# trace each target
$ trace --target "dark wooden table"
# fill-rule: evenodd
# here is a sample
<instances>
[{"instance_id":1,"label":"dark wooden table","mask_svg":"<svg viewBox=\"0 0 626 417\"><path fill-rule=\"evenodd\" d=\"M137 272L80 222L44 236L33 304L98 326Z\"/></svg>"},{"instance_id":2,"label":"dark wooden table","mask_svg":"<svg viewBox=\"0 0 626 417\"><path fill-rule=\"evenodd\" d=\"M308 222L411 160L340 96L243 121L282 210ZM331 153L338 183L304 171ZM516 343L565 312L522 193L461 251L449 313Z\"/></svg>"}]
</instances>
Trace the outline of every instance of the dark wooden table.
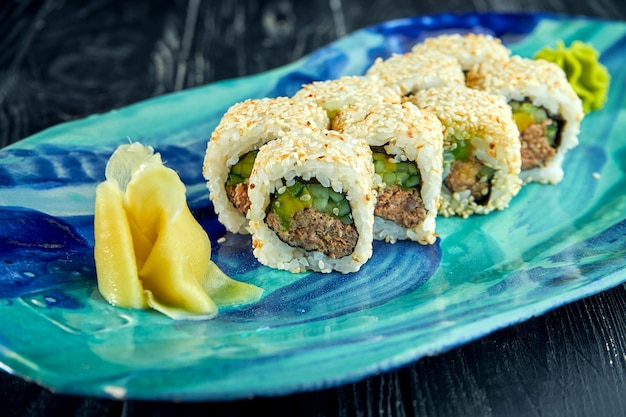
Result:
<instances>
[{"instance_id":1,"label":"dark wooden table","mask_svg":"<svg viewBox=\"0 0 626 417\"><path fill-rule=\"evenodd\" d=\"M562 0L441 0L437 1L383 0L319 0L213 1L178 0L167 2L148 1L8 0L0 4L0 146L13 143L49 126L127 105L143 99L223 79L261 72L287 63L356 29L389 19L442 12L501 11L550 11L626 20L626 2L619 0L570 1ZM233 402L177 404L161 402L119 401L56 394L34 384L0 371L0 416L121 416L162 415L195 416L299 415L306 416L619 416L626 415L626 285L615 288L573 303L435 357L428 357L402 368L336 388L272 398L257 398Z\"/></svg>"}]
</instances>

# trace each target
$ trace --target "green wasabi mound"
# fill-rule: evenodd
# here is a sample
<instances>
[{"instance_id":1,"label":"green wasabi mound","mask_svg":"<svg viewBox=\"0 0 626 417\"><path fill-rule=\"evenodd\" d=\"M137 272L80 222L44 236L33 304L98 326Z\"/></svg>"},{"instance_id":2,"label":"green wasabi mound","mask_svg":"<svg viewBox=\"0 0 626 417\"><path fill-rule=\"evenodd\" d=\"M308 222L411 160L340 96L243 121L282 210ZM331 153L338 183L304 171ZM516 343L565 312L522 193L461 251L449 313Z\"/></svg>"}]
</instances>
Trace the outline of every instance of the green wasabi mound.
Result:
<instances>
[{"instance_id":1,"label":"green wasabi mound","mask_svg":"<svg viewBox=\"0 0 626 417\"><path fill-rule=\"evenodd\" d=\"M534 59L542 59L553 62L562 68L565 72L569 82L572 86L574 90L581 99L583 104L583 109L585 113L601 109L606 102L610 81L610 75L606 68L598 61L599 53L592 45L577 41L572 42L569 48L565 47L564 42L559 40L555 49L545 47L535 54Z\"/></svg>"}]
</instances>

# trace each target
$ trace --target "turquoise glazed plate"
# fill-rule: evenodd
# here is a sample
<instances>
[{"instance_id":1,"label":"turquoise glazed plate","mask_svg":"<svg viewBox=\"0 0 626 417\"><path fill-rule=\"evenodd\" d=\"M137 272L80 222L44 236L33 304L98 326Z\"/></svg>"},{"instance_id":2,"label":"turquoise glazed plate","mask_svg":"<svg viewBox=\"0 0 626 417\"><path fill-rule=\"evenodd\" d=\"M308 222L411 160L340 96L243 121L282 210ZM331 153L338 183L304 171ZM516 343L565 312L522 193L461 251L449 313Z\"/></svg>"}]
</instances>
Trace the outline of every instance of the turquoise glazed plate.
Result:
<instances>
[{"instance_id":1,"label":"turquoise glazed plate","mask_svg":"<svg viewBox=\"0 0 626 417\"><path fill-rule=\"evenodd\" d=\"M265 73L168 95L104 114L54 127L0 151L0 368L60 392L118 398L184 400L223 400L262 395L280 395L346 383L438 353L626 281L626 142L622 139L626 126L626 70L622 67L626 49L626 23L544 14L448 14L396 20L358 31L290 65ZM556 186L532 184L524 187L506 211L466 219L439 218L439 241L430 247L404 242L393 245L376 242L372 259L357 274L291 274L261 266L251 254L249 237L227 234L215 218L201 174L202 159L209 136L228 106L243 99L293 94L304 82L362 73L377 57L405 51L423 38L446 32L486 32L501 37L516 53L529 57L545 45L581 40L593 44L613 77L607 107L584 118L579 146L566 156L564 181ZM93 254L93 213L95 184L103 180L105 163L114 149L129 139L154 146L169 166L177 170L187 186L189 206L214 241L213 260L232 277L263 287L265 296L255 304L223 310L214 321L179 322L155 312L118 309L107 304L97 291Z\"/></svg>"}]
</instances>

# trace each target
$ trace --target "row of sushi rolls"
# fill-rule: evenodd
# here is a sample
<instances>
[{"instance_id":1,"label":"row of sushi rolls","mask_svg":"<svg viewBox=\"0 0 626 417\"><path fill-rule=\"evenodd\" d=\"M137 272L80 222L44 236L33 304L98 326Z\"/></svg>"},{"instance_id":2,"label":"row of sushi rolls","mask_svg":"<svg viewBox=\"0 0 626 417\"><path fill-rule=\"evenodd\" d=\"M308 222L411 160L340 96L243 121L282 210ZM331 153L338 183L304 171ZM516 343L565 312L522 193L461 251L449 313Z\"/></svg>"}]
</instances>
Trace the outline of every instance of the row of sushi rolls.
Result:
<instances>
[{"instance_id":1,"label":"row of sushi rolls","mask_svg":"<svg viewBox=\"0 0 626 417\"><path fill-rule=\"evenodd\" d=\"M414 45L410 52L376 59L363 75L307 83L291 97L249 99L232 105L221 119L208 142L202 171L219 220L229 232L251 234L253 255L264 265L293 272L311 271L348 273L358 271L372 255L374 239L393 243L403 239L426 245L435 244L437 216L465 218L507 208L522 186L530 182L557 184L563 179L562 163L567 152L576 146L584 112L582 102L561 67L547 60L524 58L513 54L496 36L469 33L437 35Z\"/></svg>"}]
</instances>

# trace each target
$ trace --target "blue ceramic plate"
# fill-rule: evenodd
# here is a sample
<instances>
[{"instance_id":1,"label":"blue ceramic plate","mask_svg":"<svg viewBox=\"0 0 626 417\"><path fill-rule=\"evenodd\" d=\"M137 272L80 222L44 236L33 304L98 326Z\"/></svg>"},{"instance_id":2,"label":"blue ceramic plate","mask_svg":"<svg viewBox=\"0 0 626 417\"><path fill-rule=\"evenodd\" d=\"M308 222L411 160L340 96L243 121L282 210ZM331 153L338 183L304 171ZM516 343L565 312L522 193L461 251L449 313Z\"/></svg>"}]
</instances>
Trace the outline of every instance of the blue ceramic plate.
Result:
<instances>
[{"instance_id":1,"label":"blue ceramic plate","mask_svg":"<svg viewBox=\"0 0 626 417\"><path fill-rule=\"evenodd\" d=\"M625 85L626 23L551 15L519 14L445 14L392 21L356 32L288 66L259 75L224 82L146 101L126 108L48 129L0 152L0 368L61 392L120 398L188 400L225 400L257 395L278 395L347 383L452 348L506 326L626 281L626 149L622 135L626 127ZM594 44L614 79L606 108L588 115L582 123L581 144L566 156L564 181L556 186L532 184L524 187L506 211L466 219L439 219L440 240L433 246L376 243L373 257L358 274L292 274L263 267L251 255L249 237L226 234L214 216L201 175L202 157L211 132L229 105L247 98L293 94L304 82L362 73L376 57L405 51L422 38L448 32L486 32L501 37L515 52L528 57L545 45L582 40ZM190 207L215 241L214 259L229 275L265 288L265 296L254 305L222 311L217 319L200 322L177 322L155 312L121 310L108 305L97 292L92 248L94 188L103 179L104 165L114 148L130 139L154 146L186 182Z\"/></svg>"}]
</instances>

